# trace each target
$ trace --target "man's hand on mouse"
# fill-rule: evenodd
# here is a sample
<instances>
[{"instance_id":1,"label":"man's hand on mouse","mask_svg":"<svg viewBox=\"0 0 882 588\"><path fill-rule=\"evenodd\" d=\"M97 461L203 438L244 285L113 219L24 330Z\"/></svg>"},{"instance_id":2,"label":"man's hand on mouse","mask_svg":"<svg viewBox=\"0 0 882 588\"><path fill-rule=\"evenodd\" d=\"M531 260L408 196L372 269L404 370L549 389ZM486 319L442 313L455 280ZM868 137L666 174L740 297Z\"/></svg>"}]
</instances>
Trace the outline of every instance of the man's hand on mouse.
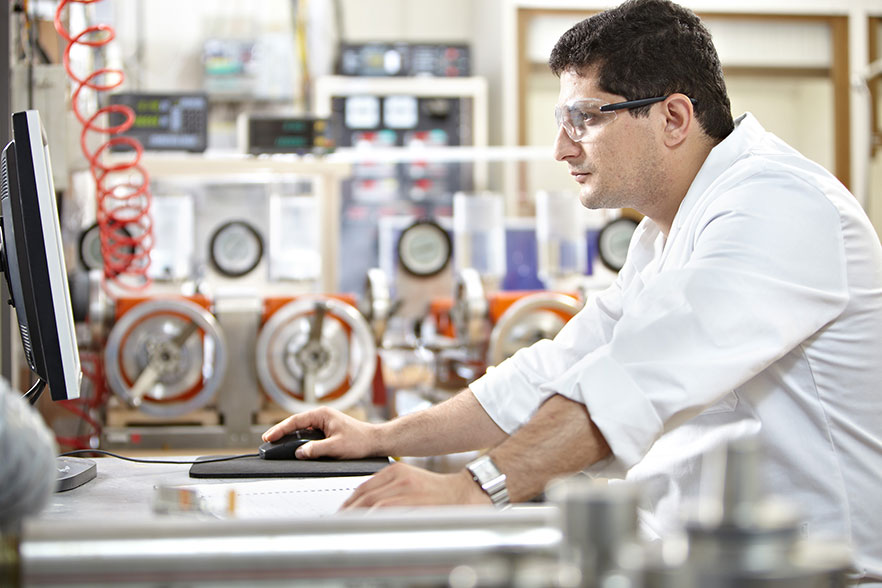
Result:
<instances>
[{"instance_id":1,"label":"man's hand on mouse","mask_svg":"<svg viewBox=\"0 0 882 588\"><path fill-rule=\"evenodd\" d=\"M327 407L316 409L293 415L270 428L262 436L263 441L274 441L296 430L310 427L322 430L326 439L308 442L296 450L296 456L300 459L313 459L323 457L354 459L377 455L381 454L376 426L359 420Z\"/></svg>"},{"instance_id":2,"label":"man's hand on mouse","mask_svg":"<svg viewBox=\"0 0 882 588\"><path fill-rule=\"evenodd\" d=\"M439 474L399 462L384 468L358 487L342 506L341 510L360 508L466 504L491 505L490 499L473 480L472 476L465 470L451 474Z\"/></svg>"}]
</instances>

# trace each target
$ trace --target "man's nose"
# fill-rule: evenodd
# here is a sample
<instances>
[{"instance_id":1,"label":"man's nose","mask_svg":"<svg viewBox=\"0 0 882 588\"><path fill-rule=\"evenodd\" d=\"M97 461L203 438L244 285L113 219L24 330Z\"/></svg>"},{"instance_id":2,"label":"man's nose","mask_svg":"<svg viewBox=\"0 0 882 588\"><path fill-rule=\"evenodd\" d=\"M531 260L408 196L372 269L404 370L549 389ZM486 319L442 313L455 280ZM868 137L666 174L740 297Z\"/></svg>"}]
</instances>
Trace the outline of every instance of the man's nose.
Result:
<instances>
[{"instance_id":1,"label":"man's nose","mask_svg":"<svg viewBox=\"0 0 882 588\"><path fill-rule=\"evenodd\" d=\"M565 161L569 158L578 156L581 151L580 144L572 140L562 125L559 125L554 144L554 158L559 161Z\"/></svg>"}]
</instances>

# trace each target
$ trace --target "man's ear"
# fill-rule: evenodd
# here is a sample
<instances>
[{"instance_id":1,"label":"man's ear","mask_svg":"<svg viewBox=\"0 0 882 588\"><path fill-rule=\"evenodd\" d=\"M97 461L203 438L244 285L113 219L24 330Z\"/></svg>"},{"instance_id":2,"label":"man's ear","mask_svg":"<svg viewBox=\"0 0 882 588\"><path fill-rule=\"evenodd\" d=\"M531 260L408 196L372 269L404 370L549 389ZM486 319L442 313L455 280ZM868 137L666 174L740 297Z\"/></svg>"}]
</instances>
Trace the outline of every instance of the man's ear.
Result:
<instances>
[{"instance_id":1,"label":"man's ear","mask_svg":"<svg viewBox=\"0 0 882 588\"><path fill-rule=\"evenodd\" d=\"M675 147L683 142L693 132L697 123L695 119L693 105L688 97L680 93L671 94L662 104L663 112L666 118L664 134L665 144L669 147Z\"/></svg>"}]
</instances>

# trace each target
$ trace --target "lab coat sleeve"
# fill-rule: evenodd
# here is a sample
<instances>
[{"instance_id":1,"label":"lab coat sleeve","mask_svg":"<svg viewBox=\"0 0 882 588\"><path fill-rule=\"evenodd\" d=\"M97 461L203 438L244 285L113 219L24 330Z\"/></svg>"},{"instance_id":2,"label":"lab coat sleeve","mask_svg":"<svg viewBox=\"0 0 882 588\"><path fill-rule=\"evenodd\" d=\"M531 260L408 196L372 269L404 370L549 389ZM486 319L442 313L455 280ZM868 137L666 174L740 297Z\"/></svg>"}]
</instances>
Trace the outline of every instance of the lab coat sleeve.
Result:
<instances>
[{"instance_id":1,"label":"lab coat sleeve","mask_svg":"<svg viewBox=\"0 0 882 588\"><path fill-rule=\"evenodd\" d=\"M541 395L560 394L584 404L613 452L606 475L617 475L639 462L662 433L696 416L799 345L810 344L811 337L842 312L847 301L844 247L838 210L819 190L792 177L768 177L768 170L731 188L701 211L692 239L692 253L684 264L668 269L663 267L632 300L628 300L609 342L586 354L558 375L540 385Z\"/></svg>"},{"instance_id":2,"label":"lab coat sleeve","mask_svg":"<svg viewBox=\"0 0 882 588\"><path fill-rule=\"evenodd\" d=\"M541 340L529 347L520 349L510 358L502 362L498 366L489 368L484 376L470 384L469 388L487 413L504 431L511 434L529 419L537 409L553 392L541 389L542 385L565 371L587 353L610 341L615 323L621 315L621 277L607 289L589 298L585 305L559 332L553 340Z\"/></svg>"}]
</instances>

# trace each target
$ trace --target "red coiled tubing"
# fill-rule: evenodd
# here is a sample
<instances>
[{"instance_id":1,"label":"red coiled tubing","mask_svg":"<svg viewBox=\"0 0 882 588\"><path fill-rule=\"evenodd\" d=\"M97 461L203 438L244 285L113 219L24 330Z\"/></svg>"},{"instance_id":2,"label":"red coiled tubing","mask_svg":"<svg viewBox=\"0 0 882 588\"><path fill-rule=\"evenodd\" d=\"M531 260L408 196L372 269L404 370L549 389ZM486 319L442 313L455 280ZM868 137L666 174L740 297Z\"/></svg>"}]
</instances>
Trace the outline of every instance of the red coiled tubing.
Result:
<instances>
[{"instance_id":1,"label":"red coiled tubing","mask_svg":"<svg viewBox=\"0 0 882 588\"><path fill-rule=\"evenodd\" d=\"M150 211L152 199L148 174L141 164L143 147L136 139L119 135L133 126L136 116L130 107L122 105L106 105L87 117L80 110L80 94L85 87L98 92L110 91L124 83L124 73L118 69L100 68L82 78L73 72L70 60L71 49L75 46L102 47L116 38L114 28L104 24L90 26L75 35L65 29L61 16L68 4L90 4L100 0L61 0L56 10L54 22L56 30L67 42L63 57L65 70L75 85L71 100L73 112L82 126L80 141L81 149L89 164L97 195L97 221L99 228L105 280L127 289L139 290L148 287L151 281L147 274L154 237ZM101 160L106 150L116 145L125 145L133 150L131 159L112 165L104 165ZM95 150L90 152L87 142L90 133L109 136ZM111 113L121 114L125 119L119 125L109 125ZM106 116L108 121L104 127L96 121Z\"/></svg>"}]
</instances>

